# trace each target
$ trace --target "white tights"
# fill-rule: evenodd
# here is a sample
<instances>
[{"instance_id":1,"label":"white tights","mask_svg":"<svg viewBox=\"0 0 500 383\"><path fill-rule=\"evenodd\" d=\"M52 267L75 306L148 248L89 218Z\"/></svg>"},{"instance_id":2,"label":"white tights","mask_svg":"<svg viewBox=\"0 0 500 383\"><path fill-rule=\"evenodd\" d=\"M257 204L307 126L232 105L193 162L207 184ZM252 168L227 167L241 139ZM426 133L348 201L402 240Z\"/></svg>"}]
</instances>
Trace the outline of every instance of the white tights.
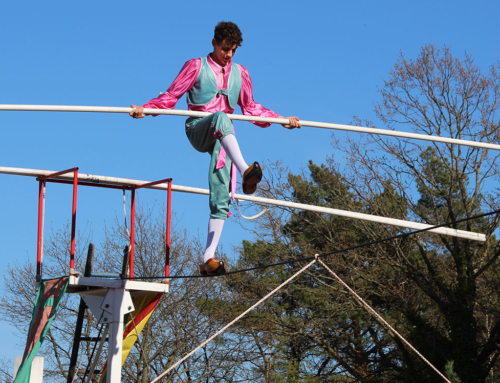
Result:
<instances>
[{"instance_id":1,"label":"white tights","mask_svg":"<svg viewBox=\"0 0 500 383\"><path fill-rule=\"evenodd\" d=\"M215 251L219 242L225 220L216 218L210 217L208 225L208 231L207 242L205 251L204 256L204 262L207 262L209 259L214 257Z\"/></svg>"},{"instance_id":2,"label":"white tights","mask_svg":"<svg viewBox=\"0 0 500 383\"><path fill-rule=\"evenodd\" d=\"M225 220L210 217L208 227L207 243L204 255L204 262L207 262L211 258L213 258L220 238ZM229 134L222 139L221 144L229 157L236 166L241 176L243 176L244 172L248 169L248 166L244 160L236 138L233 134Z\"/></svg>"},{"instance_id":3,"label":"white tights","mask_svg":"<svg viewBox=\"0 0 500 383\"><path fill-rule=\"evenodd\" d=\"M229 134L224 137L221 142L222 146L226 152L229 157L233 162L236 166L241 176L243 176L244 172L248 169L248 166L244 160L238 143L234 134Z\"/></svg>"}]
</instances>

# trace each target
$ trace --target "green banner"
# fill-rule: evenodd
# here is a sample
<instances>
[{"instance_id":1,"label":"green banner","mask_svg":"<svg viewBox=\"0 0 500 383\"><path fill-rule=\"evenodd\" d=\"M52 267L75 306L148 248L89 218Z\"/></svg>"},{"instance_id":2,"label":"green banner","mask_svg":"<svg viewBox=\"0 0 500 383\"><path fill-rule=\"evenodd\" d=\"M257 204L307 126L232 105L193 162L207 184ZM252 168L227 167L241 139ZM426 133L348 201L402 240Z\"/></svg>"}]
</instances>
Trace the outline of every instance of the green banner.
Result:
<instances>
[{"instance_id":1,"label":"green banner","mask_svg":"<svg viewBox=\"0 0 500 383\"><path fill-rule=\"evenodd\" d=\"M61 300L65 293L68 285L69 277L63 277L61 278L51 279L42 281L38 290L36 301L32 316L25 351L23 357L23 361L17 373L14 383L29 383L31 370L31 365L49 329L51 323L56 313Z\"/></svg>"}]
</instances>

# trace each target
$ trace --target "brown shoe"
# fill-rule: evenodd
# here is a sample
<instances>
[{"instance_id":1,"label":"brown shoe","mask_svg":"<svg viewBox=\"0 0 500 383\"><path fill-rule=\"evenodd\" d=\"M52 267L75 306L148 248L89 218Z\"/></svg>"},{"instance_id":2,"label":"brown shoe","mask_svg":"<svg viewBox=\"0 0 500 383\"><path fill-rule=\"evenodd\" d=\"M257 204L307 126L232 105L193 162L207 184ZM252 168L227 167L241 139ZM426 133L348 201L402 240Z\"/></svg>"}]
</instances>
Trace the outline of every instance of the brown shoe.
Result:
<instances>
[{"instance_id":1,"label":"brown shoe","mask_svg":"<svg viewBox=\"0 0 500 383\"><path fill-rule=\"evenodd\" d=\"M262 177L262 168L258 162L254 162L245 172L243 176L242 189L245 194L254 194L257 188L257 184L261 181Z\"/></svg>"},{"instance_id":2,"label":"brown shoe","mask_svg":"<svg viewBox=\"0 0 500 383\"><path fill-rule=\"evenodd\" d=\"M204 263L199 265L200 274L203 275L221 275L226 273L226 268L224 263L225 262L211 258L206 262Z\"/></svg>"}]
</instances>

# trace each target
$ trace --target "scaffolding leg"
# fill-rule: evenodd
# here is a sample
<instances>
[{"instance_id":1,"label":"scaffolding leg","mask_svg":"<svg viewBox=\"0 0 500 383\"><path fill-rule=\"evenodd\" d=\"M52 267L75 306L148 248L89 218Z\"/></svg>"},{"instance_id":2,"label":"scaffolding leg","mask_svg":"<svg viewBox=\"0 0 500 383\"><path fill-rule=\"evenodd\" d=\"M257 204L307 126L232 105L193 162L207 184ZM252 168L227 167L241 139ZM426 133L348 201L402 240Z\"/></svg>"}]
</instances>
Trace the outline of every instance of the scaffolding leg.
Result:
<instances>
[{"instance_id":1,"label":"scaffolding leg","mask_svg":"<svg viewBox=\"0 0 500 383\"><path fill-rule=\"evenodd\" d=\"M102 304L101 308L105 311L111 314L110 333L109 332L108 354L107 383L121 383L122 354L123 338L124 316L130 312L134 311L134 307L130 293L123 288L117 288L115 289L109 289L107 294Z\"/></svg>"},{"instance_id":2,"label":"scaffolding leg","mask_svg":"<svg viewBox=\"0 0 500 383\"><path fill-rule=\"evenodd\" d=\"M80 300L79 310L76 325L74 338L71 357L70 361L70 365L68 373L67 383L72 383L74 379L76 372L77 361L78 357L79 347L81 339L81 335L86 305L82 298ZM84 276L87 277L91 276L95 246L91 242L88 249L87 259Z\"/></svg>"}]
</instances>

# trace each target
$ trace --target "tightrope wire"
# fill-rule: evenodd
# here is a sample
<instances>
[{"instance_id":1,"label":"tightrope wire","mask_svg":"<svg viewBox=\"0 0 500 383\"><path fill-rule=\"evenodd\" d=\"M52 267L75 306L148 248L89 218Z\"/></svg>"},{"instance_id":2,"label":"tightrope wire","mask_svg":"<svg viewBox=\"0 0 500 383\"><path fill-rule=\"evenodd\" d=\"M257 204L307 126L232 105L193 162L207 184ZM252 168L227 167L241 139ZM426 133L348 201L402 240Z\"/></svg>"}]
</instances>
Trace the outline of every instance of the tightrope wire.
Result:
<instances>
[{"instance_id":1,"label":"tightrope wire","mask_svg":"<svg viewBox=\"0 0 500 383\"><path fill-rule=\"evenodd\" d=\"M458 220L437 225L422 229L400 234L390 237L381 239L358 245L319 254L318 257L324 257L349 251L372 245L410 236L437 228L456 224L500 213L500 209L494 211ZM164 276L136 277L132 278L136 280L165 279L179 279L202 278L206 278L219 277L247 272L262 269L288 264L306 261L309 261L316 258L316 256L303 257L303 258L288 260L271 264L258 266L250 268L232 271L219 275L178 275L166 277ZM130 278L124 278L127 279L132 279Z\"/></svg>"}]
</instances>

